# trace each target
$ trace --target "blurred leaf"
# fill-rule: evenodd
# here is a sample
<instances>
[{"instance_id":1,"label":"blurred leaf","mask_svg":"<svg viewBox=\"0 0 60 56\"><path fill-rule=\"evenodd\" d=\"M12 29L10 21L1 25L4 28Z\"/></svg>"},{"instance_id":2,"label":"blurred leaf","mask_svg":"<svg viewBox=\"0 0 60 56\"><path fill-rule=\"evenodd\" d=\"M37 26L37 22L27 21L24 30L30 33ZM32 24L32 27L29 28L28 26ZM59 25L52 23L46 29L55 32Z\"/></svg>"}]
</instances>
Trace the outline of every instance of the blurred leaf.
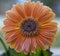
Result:
<instances>
[{"instance_id":1,"label":"blurred leaf","mask_svg":"<svg viewBox=\"0 0 60 56\"><path fill-rule=\"evenodd\" d=\"M54 4L55 0L50 1L52 0L40 0L46 5L52 7Z\"/></svg>"},{"instance_id":2,"label":"blurred leaf","mask_svg":"<svg viewBox=\"0 0 60 56\"><path fill-rule=\"evenodd\" d=\"M48 49L45 51L43 51L43 55L46 56L52 56L53 53Z\"/></svg>"},{"instance_id":3,"label":"blurred leaf","mask_svg":"<svg viewBox=\"0 0 60 56\"><path fill-rule=\"evenodd\" d=\"M36 52L35 56L40 56L41 55L41 51L40 46L39 48L37 45Z\"/></svg>"},{"instance_id":4,"label":"blurred leaf","mask_svg":"<svg viewBox=\"0 0 60 56\"><path fill-rule=\"evenodd\" d=\"M14 50L9 48L9 49L11 56L17 56L15 55L20 56L40 56L41 52L41 50L38 46L36 49L36 52L34 53L30 53L27 55L26 55L23 53L18 53Z\"/></svg>"},{"instance_id":5,"label":"blurred leaf","mask_svg":"<svg viewBox=\"0 0 60 56\"><path fill-rule=\"evenodd\" d=\"M25 54L23 53L17 53L14 49L10 49L9 47L10 55L13 56L25 56Z\"/></svg>"},{"instance_id":6,"label":"blurred leaf","mask_svg":"<svg viewBox=\"0 0 60 56\"><path fill-rule=\"evenodd\" d=\"M26 55L23 53L18 53L13 49L9 48L8 53L9 51L8 55L9 54L8 56L48 56L52 56L52 52L51 51L47 49L46 51L41 50L38 46L36 49L36 52L34 53L29 53ZM4 52L1 56L7 56L6 52L5 54Z\"/></svg>"},{"instance_id":7,"label":"blurred leaf","mask_svg":"<svg viewBox=\"0 0 60 56\"><path fill-rule=\"evenodd\" d=\"M55 1L56 0L31 0L34 1L40 1L44 3L46 5L50 7L52 7L54 5Z\"/></svg>"}]
</instances>

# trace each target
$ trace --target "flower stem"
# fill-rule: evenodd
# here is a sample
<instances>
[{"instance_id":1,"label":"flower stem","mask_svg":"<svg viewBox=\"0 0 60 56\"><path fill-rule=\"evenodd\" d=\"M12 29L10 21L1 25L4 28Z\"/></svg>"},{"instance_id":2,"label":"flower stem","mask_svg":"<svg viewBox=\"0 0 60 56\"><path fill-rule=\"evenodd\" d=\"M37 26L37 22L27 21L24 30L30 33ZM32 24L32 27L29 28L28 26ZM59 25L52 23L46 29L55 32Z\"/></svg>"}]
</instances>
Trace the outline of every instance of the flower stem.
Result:
<instances>
[{"instance_id":1,"label":"flower stem","mask_svg":"<svg viewBox=\"0 0 60 56\"><path fill-rule=\"evenodd\" d=\"M0 36L0 41L2 44L6 52L7 54L8 52L8 50L4 42Z\"/></svg>"},{"instance_id":2,"label":"flower stem","mask_svg":"<svg viewBox=\"0 0 60 56\"><path fill-rule=\"evenodd\" d=\"M25 56L29 56L31 54L29 53Z\"/></svg>"}]
</instances>

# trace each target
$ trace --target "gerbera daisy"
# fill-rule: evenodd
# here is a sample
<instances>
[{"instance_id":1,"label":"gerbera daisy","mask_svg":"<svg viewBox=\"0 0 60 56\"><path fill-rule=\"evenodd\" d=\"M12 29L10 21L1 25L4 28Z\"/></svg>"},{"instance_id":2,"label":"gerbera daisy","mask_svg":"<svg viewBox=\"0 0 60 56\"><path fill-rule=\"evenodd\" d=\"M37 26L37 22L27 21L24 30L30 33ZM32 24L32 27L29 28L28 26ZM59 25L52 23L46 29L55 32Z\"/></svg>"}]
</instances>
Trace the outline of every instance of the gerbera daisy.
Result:
<instances>
[{"instance_id":1,"label":"gerbera daisy","mask_svg":"<svg viewBox=\"0 0 60 56\"><path fill-rule=\"evenodd\" d=\"M10 46L10 47L15 49L16 50L20 52L25 52L26 53L30 52L34 52L36 48L36 46L39 46L42 50L46 50L46 46L51 46L55 35L57 30L57 23L53 22L50 21L55 17L55 14L52 10L52 9L47 6L43 5L43 3L37 2L26 2L23 4L19 4L13 5L13 8L11 10L7 11L6 15L6 19L4 20L4 24L5 26L3 28L4 33L5 33L4 37L6 41Z\"/></svg>"}]
</instances>

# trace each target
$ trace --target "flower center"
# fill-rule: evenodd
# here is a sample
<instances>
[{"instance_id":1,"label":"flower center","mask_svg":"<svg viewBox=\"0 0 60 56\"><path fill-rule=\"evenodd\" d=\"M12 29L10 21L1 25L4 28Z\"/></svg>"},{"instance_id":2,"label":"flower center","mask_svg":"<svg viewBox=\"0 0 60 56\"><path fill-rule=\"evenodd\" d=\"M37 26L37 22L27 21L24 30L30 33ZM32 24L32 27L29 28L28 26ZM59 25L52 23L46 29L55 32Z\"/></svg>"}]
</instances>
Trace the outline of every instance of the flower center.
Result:
<instances>
[{"instance_id":1,"label":"flower center","mask_svg":"<svg viewBox=\"0 0 60 56\"><path fill-rule=\"evenodd\" d=\"M22 31L20 32L23 32L23 35L28 36L32 36L36 35L38 27L38 23L34 20L32 18L28 18L28 19L23 20L21 24L21 27L20 27Z\"/></svg>"}]
</instances>

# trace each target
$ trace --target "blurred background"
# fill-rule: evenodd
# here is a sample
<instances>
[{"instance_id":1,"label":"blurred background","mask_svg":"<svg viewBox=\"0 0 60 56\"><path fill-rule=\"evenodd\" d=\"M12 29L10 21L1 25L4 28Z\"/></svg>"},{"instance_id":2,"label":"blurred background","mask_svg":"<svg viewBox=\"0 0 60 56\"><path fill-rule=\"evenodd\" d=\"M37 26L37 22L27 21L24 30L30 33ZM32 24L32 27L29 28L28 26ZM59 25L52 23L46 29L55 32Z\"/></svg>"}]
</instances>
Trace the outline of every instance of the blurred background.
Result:
<instances>
[{"instance_id":1,"label":"blurred background","mask_svg":"<svg viewBox=\"0 0 60 56\"><path fill-rule=\"evenodd\" d=\"M53 20L58 23L58 30L55 39L56 38L55 40L52 47L52 50L53 48L60 48L60 0L38 0L39 1L43 2L46 5L50 7L53 9L53 11L56 13L56 18ZM18 2L18 3L24 3L25 1L28 1L28 0L0 0L0 28L3 26L3 21L5 16L5 12L11 8L13 4L16 4ZM5 40L3 39L3 33L2 33L2 30L0 29L0 37L2 37L3 40ZM4 50L2 44L0 43L0 52L1 50ZM37 1L37 0L32 0L32 1ZM30 1L30 0L29 0Z\"/></svg>"}]
</instances>

